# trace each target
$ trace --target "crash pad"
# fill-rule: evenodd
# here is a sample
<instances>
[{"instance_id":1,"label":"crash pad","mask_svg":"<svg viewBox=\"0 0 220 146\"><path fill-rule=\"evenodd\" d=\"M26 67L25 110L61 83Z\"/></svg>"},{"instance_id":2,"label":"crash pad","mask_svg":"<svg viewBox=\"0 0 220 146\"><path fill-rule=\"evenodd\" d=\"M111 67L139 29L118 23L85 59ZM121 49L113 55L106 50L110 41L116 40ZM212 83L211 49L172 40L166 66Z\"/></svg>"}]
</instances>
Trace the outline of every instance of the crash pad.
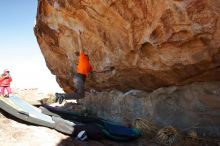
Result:
<instances>
[{"instance_id":1,"label":"crash pad","mask_svg":"<svg viewBox=\"0 0 220 146\"><path fill-rule=\"evenodd\" d=\"M23 100L20 98L16 96L11 96L8 98L1 97L0 100L0 108L10 114L26 122L30 122L29 123L38 125L47 127L54 128L55 123L50 116L43 114L40 109L38 109L35 107L27 103Z\"/></svg>"}]
</instances>

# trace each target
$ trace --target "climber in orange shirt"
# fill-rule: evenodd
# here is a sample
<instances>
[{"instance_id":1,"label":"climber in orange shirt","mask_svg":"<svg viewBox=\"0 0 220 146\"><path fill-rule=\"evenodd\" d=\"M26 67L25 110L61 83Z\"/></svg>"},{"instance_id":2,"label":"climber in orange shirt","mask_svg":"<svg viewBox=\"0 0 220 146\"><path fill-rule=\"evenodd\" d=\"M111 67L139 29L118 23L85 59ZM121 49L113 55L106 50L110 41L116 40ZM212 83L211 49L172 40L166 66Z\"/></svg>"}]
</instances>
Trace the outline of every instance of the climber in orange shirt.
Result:
<instances>
[{"instance_id":1,"label":"climber in orange shirt","mask_svg":"<svg viewBox=\"0 0 220 146\"><path fill-rule=\"evenodd\" d=\"M86 78L88 75L92 70L91 64L90 64L88 56L84 53L83 48L81 41L81 33L79 30L79 34L80 36L78 40L80 47L80 51L79 62L76 70L75 68L74 71L77 70L75 74L74 73L74 78L73 80L75 89L74 92L70 93L55 93L55 102L59 101L59 103L62 103L64 99L79 99L84 97L85 95L84 87Z\"/></svg>"},{"instance_id":2,"label":"climber in orange shirt","mask_svg":"<svg viewBox=\"0 0 220 146\"><path fill-rule=\"evenodd\" d=\"M88 74L92 71L92 68L89 62L88 56L81 50L80 52L79 63L77 67L77 73L80 74L85 75L87 78Z\"/></svg>"}]
</instances>

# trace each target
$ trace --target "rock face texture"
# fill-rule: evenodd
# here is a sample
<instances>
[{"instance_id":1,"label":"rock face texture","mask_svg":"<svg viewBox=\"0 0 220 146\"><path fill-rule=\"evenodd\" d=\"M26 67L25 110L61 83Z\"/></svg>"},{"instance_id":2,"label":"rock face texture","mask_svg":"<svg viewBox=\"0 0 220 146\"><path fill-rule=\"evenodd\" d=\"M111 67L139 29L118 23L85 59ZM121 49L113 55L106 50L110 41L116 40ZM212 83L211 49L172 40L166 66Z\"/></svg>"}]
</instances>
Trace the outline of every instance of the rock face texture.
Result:
<instances>
[{"instance_id":1,"label":"rock face texture","mask_svg":"<svg viewBox=\"0 0 220 146\"><path fill-rule=\"evenodd\" d=\"M220 137L220 82L211 82L209 83L195 83L190 85L178 87L174 86L172 87L160 88L149 93L138 90L131 90L128 92L124 93L120 91L102 92L94 92L86 97L83 102L86 103L86 107L92 112L95 111L99 117L103 117L106 119L118 122L128 126L132 124L136 118L141 118L150 120L154 123L161 127L171 125L183 131L187 132L191 130L196 131L197 135L203 136Z\"/></svg>"},{"instance_id":2,"label":"rock face texture","mask_svg":"<svg viewBox=\"0 0 220 146\"><path fill-rule=\"evenodd\" d=\"M138 89L149 91L165 86L176 85L182 85L197 81L203 81L220 80L220 5L220 0L131 0L127 1L121 0L38 0L38 7L36 25L34 29L36 37L46 61L47 66L56 77L59 84L66 92L73 91L73 85L72 78L74 73L72 66L78 62L77 52L79 52L78 35L78 29L82 32L81 39L86 52L89 56L91 62L95 71L92 78L87 79L87 88L91 87L97 89L109 89L116 88L121 90Z\"/></svg>"}]
</instances>

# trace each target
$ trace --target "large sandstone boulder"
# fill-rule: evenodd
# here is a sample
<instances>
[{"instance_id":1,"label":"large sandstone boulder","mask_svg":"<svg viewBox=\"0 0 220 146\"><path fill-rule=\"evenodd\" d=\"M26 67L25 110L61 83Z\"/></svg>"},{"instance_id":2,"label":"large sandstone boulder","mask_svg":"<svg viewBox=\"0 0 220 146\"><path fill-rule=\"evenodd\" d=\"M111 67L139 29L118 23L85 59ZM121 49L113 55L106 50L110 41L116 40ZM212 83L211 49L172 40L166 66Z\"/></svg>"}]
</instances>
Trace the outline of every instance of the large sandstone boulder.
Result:
<instances>
[{"instance_id":1,"label":"large sandstone boulder","mask_svg":"<svg viewBox=\"0 0 220 146\"><path fill-rule=\"evenodd\" d=\"M34 30L43 55L44 55L47 66L56 77L59 84L67 93L74 89L72 80L74 71L73 68L78 61L79 44L77 40L79 37L78 30L82 32L81 39L86 52L89 56L92 65L94 70L93 76L88 78L86 84L88 88L97 90L104 89L110 89L111 92L92 92L82 101L89 110L96 112L98 116L128 125L131 125L134 119L139 117L151 120L161 126L172 125L183 131L193 129L200 133L204 133L210 136L220 136L220 110L220 101L219 82L211 82L220 80L220 0L104 0L38 0L37 22ZM130 91L126 93L122 92L130 89L139 89ZM171 86L167 88L163 87Z\"/></svg>"},{"instance_id":2,"label":"large sandstone boulder","mask_svg":"<svg viewBox=\"0 0 220 146\"><path fill-rule=\"evenodd\" d=\"M131 0L127 1L123 0L38 0L38 4L37 19L35 29L34 28L36 37L46 61L47 66L56 77L59 84L66 92L73 90L73 85L72 81L73 73L73 65L78 61L77 52L79 52L78 35L78 30L82 30L82 41L85 49L89 56L95 72L92 78L88 79L87 86L97 89L115 88L123 90L134 88L134 89L153 90L165 86L186 84L197 81L201 81L220 80L220 14L220 0Z\"/></svg>"}]
</instances>

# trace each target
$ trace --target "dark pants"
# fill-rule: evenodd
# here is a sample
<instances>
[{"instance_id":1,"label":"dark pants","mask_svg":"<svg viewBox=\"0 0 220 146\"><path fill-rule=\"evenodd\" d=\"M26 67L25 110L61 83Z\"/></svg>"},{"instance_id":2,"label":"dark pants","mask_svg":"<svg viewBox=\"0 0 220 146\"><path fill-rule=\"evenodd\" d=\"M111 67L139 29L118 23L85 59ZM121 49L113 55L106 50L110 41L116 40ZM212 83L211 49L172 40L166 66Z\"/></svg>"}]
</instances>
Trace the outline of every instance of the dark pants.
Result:
<instances>
[{"instance_id":1,"label":"dark pants","mask_svg":"<svg viewBox=\"0 0 220 146\"><path fill-rule=\"evenodd\" d=\"M75 75L74 73L74 78L73 80L75 89L74 92L70 93L66 93L65 96L66 99L77 99L84 98L85 94L85 89L84 85L85 87L85 82L86 76L82 74L76 73Z\"/></svg>"}]
</instances>

